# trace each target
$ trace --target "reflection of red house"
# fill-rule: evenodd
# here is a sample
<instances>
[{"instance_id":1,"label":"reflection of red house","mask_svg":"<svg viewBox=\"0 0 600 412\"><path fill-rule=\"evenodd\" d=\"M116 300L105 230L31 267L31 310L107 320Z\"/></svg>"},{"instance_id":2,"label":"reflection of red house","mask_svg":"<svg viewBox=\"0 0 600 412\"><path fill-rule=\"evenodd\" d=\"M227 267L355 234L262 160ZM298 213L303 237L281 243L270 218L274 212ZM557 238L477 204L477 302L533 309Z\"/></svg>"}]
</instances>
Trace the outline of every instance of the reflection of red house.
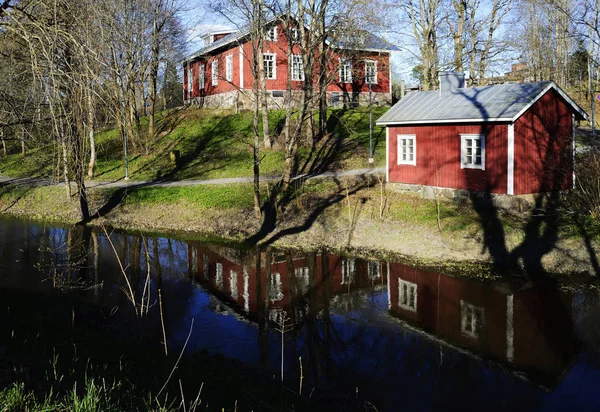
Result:
<instances>
[{"instance_id":1,"label":"reflection of red house","mask_svg":"<svg viewBox=\"0 0 600 412\"><path fill-rule=\"evenodd\" d=\"M297 324L301 322L304 311L317 311L329 302L330 298L336 295L351 292L385 282L382 276L382 267L381 263L320 254L310 254L306 256L293 256L262 253L260 257L260 276L257 275L255 254L240 256L237 251L225 248L215 250L202 246L189 246L189 271L192 276L239 311L254 319L258 317L261 306L269 312L269 317L272 322L279 324L283 315L292 322Z\"/></svg>"},{"instance_id":2,"label":"reflection of red house","mask_svg":"<svg viewBox=\"0 0 600 412\"><path fill-rule=\"evenodd\" d=\"M386 126L387 156L387 182L413 185L413 189L435 187L500 194L517 195L570 189L573 185L574 123L587 117L583 110L553 82L506 84L468 88L464 88L464 73L442 72L440 76L440 90L409 93L378 120L377 124ZM423 190L424 195L431 190Z\"/></svg>"},{"instance_id":3,"label":"reflection of red house","mask_svg":"<svg viewBox=\"0 0 600 412\"><path fill-rule=\"evenodd\" d=\"M542 382L554 383L565 370L570 362L573 354L572 336L563 332L571 330L571 297L553 290L540 288L510 292L476 281L427 272L400 264L390 263L388 278L390 310L396 316L407 321L421 329L501 362L507 362L537 378Z\"/></svg>"},{"instance_id":4,"label":"reflection of red house","mask_svg":"<svg viewBox=\"0 0 600 412\"><path fill-rule=\"evenodd\" d=\"M212 33L206 36L206 46L197 52L185 57L183 62L184 90L184 99L186 103L196 103L216 107L249 107L252 89L255 81L251 70L252 48L247 27L227 32ZM344 43L352 46L335 46L328 59L331 63L330 77L331 81L326 91L329 102L333 104L347 102L366 103L370 84L374 102L391 102L391 79L390 52L398 49L371 33L361 33L362 38L354 38ZM266 24L266 33L263 47L266 83L270 104L281 106L284 102L284 93L287 89L288 71L288 37L293 39L290 74L292 90L301 90L304 83L304 76L300 45L296 40L299 35L299 27L290 27L287 31L282 18L272 20Z\"/></svg>"}]
</instances>

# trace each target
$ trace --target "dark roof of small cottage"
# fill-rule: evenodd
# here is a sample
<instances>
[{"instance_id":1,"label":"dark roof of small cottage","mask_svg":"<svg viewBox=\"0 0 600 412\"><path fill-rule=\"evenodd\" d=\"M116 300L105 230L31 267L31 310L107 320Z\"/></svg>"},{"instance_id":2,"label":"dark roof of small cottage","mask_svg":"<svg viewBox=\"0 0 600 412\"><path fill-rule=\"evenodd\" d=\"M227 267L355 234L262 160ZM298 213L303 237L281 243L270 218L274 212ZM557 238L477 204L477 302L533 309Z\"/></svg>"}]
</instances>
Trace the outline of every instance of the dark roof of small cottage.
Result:
<instances>
[{"instance_id":1,"label":"dark roof of small cottage","mask_svg":"<svg viewBox=\"0 0 600 412\"><path fill-rule=\"evenodd\" d=\"M332 45L336 48L342 48L365 51L400 51L400 48L386 41L380 37L371 33L365 32L361 38L360 45L356 42L338 42ZM249 25L241 27L220 39L212 43L185 57L181 62L187 62L208 54L223 47L239 41L249 35ZM277 16L267 21L265 25L270 25L274 22L282 18L282 16Z\"/></svg>"},{"instance_id":2,"label":"dark roof of small cottage","mask_svg":"<svg viewBox=\"0 0 600 412\"><path fill-rule=\"evenodd\" d=\"M588 119L586 113L563 91L554 82L547 81L533 83L506 84L467 88L460 88L446 95L440 95L439 90L411 92L398 102L376 121L380 125L405 124L436 123L492 122L514 121L518 118L549 90L554 89L572 109L578 120Z\"/></svg>"}]
</instances>

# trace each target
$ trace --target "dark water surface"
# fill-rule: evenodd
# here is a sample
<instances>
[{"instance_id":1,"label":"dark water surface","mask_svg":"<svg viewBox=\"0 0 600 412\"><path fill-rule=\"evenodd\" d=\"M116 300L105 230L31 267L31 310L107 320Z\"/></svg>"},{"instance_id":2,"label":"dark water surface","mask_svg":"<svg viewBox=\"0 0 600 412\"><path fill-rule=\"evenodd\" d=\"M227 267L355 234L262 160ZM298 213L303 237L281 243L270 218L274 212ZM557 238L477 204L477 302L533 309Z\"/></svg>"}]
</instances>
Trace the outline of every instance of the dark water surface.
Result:
<instances>
[{"instance_id":1,"label":"dark water surface","mask_svg":"<svg viewBox=\"0 0 600 412\"><path fill-rule=\"evenodd\" d=\"M283 362L285 385L298 391L301 361L304 396L333 388L349 395L358 391L379 410L432 410L454 408L485 410L600 410L600 364L597 349L600 345L600 306L597 291L586 289L566 291L550 286L511 285L500 282L490 284L417 269L398 262L373 261L318 252L289 252L277 250L242 250L210 244L158 237L146 237L118 232L111 233L112 246L102 231L4 219L0 221L0 287L21 289L43 294L59 288L78 295L116 317L134 312L126 293L129 289L115 255L119 255L139 307L143 294L152 306L131 334L147 335L148 339L161 339L158 292L160 288L169 350L180 350L188 337L187 351L205 350L241 360L246 366L269 371L279 379Z\"/></svg>"}]
</instances>

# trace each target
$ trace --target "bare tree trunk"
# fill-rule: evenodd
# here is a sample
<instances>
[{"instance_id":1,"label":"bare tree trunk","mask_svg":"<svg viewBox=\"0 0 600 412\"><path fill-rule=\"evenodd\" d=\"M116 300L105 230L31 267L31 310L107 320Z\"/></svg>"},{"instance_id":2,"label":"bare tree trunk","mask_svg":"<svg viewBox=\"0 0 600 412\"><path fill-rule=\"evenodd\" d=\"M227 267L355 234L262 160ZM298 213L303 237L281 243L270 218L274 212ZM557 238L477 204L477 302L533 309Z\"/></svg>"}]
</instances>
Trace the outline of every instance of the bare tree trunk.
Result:
<instances>
[{"instance_id":1,"label":"bare tree trunk","mask_svg":"<svg viewBox=\"0 0 600 412\"><path fill-rule=\"evenodd\" d=\"M95 144L94 110L92 95L92 90L86 90L87 98L87 112L88 129L90 148L90 157L87 174L89 178L93 178L95 173L96 159L97 156Z\"/></svg>"},{"instance_id":2,"label":"bare tree trunk","mask_svg":"<svg viewBox=\"0 0 600 412\"><path fill-rule=\"evenodd\" d=\"M21 154L22 156L26 156L27 152L26 153L25 134L25 129L22 125L20 128L20 134L21 150Z\"/></svg>"},{"instance_id":3,"label":"bare tree trunk","mask_svg":"<svg viewBox=\"0 0 600 412\"><path fill-rule=\"evenodd\" d=\"M6 142L4 138L4 130L2 129L0 129L0 138L2 145L3 155L5 156L7 155L7 151Z\"/></svg>"}]
</instances>

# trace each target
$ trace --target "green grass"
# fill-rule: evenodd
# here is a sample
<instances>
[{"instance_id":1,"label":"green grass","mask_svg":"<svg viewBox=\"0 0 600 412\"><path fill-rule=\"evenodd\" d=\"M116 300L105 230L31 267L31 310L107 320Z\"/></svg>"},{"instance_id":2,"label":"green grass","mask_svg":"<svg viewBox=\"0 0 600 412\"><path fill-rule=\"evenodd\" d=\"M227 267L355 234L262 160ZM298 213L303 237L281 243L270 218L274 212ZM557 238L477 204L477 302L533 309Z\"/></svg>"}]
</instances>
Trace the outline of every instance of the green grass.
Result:
<instances>
[{"instance_id":1,"label":"green grass","mask_svg":"<svg viewBox=\"0 0 600 412\"><path fill-rule=\"evenodd\" d=\"M251 184L234 184L230 185L209 185L182 187L169 187L141 188L131 192L127 197L126 204L172 204L182 201L189 202L194 208L201 209L217 208L222 209L252 207L253 203L253 189Z\"/></svg>"},{"instance_id":2,"label":"green grass","mask_svg":"<svg viewBox=\"0 0 600 412\"><path fill-rule=\"evenodd\" d=\"M145 149L144 138L137 144L129 143L129 175L132 180L152 180L165 178L175 180L244 177L252 176L253 158L251 146L253 123L252 112L235 113L215 110L189 108L168 114L158 115L157 138L148 145L148 155ZM327 158L329 169L366 167L369 151L369 113L367 108L333 110L329 111L328 127L332 136L341 138L342 144L336 147L333 158ZM13 154L0 158L0 173L11 176L57 177L59 153L55 145L28 148L28 155ZM122 179L125 173L122 137L116 128L98 132L96 139L98 157L96 179L110 181ZM261 150L261 175L279 175L284 168L283 135L276 135L277 142L274 150ZM373 133L376 166L385 164L385 130L375 126ZM274 134L281 133L285 112L272 110L269 115L270 127ZM174 150L180 151L180 162L176 166L170 161L169 153ZM374 121L385 112L386 108L374 108ZM305 161L309 151L305 148L301 148L299 155L301 161ZM147 130L147 118L142 118L142 135Z\"/></svg>"}]
</instances>

